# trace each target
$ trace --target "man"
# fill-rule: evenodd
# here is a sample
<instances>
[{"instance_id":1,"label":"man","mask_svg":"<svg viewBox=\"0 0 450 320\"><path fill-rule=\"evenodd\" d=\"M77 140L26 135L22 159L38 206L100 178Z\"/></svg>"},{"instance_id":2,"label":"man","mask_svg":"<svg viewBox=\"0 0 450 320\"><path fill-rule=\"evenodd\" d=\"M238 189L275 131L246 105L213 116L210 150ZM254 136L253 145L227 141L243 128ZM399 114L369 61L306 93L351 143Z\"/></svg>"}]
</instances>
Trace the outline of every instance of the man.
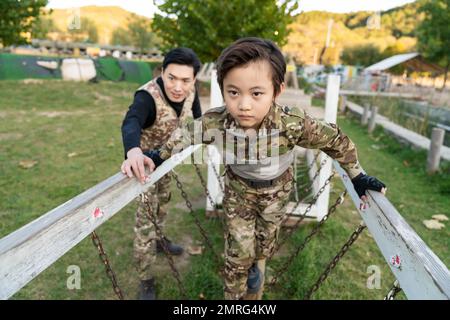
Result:
<instances>
[{"instance_id":1,"label":"man","mask_svg":"<svg viewBox=\"0 0 450 320\"><path fill-rule=\"evenodd\" d=\"M192 112L193 118L201 117L201 109L198 94L195 88L196 76L200 68L200 62L194 51L188 48L177 48L170 51L164 58L161 76L157 77L140 87L135 93L134 100L127 113L122 125L122 134L125 153L125 158L129 160L128 165L122 167L122 172L126 174L131 178L134 174L143 184L145 180L144 159L143 152L159 148L164 145L178 125ZM155 231L155 227L149 218L149 214L155 216L159 227L162 228L167 212L167 204L170 198L170 176L166 175L147 191L146 195L149 201L150 208L139 198L138 203L138 209L136 215L134 250L134 255L140 280L140 299L147 300L152 300L156 299L154 272L152 268L156 260L156 253L163 252L164 244L171 255L180 255L184 252L182 247L173 243L168 238L158 239Z\"/></svg>"}]
</instances>

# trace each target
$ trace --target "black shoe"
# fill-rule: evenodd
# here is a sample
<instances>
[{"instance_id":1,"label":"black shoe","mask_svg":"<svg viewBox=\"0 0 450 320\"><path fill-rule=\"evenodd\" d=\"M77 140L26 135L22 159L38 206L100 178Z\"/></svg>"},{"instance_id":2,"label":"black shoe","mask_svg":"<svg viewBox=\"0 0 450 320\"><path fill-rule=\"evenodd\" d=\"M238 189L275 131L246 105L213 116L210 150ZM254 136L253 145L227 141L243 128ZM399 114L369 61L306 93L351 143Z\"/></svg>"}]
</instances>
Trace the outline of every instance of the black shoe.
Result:
<instances>
[{"instance_id":1,"label":"black shoe","mask_svg":"<svg viewBox=\"0 0 450 320\"><path fill-rule=\"evenodd\" d=\"M252 294L256 294L259 290L261 286L262 282L262 275L256 264L253 264L251 268L250 268L248 272L247 287L247 293Z\"/></svg>"},{"instance_id":2,"label":"black shoe","mask_svg":"<svg viewBox=\"0 0 450 320\"><path fill-rule=\"evenodd\" d=\"M139 299L142 300L156 300L156 295L155 280L156 279L152 278L147 280L141 281L140 286L140 290Z\"/></svg>"},{"instance_id":3,"label":"black shoe","mask_svg":"<svg viewBox=\"0 0 450 320\"><path fill-rule=\"evenodd\" d=\"M167 250L169 254L174 255L180 255L182 254L184 250L183 247L180 246L171 242L169 239L165 238L161 239L163 240L157 240L156 243L156 247L157 253L165 253L163 245L164 246L165 245Z\"/></svg>"}]
</instances>

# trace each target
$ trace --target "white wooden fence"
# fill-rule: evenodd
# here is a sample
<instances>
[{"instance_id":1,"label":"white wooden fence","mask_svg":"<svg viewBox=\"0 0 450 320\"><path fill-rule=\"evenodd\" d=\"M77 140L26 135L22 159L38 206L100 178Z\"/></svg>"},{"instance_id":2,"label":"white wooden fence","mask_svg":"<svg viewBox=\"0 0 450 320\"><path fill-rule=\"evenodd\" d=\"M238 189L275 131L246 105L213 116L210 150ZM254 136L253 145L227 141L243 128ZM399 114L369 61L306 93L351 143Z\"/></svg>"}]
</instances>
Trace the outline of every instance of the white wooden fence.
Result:
<instances>
[{"instance_id":1,"label":"white wooden fence","mask_svg":"<svg viewBox=\"0 0 450 320\"><path fill-rule=\"evenodd\" d=\"M145 191L165 174L179 164L201 146L195 145L172 157L151 174L148 182L143 186L134 179L128 179L123 173L118 173L5 237L0 240L0 299L8 299L39 274L140 194ZM336 161L334 164L345 186L386 261L409 299L450 299L450 273L448 269L406 222L386 197L377 192L368 191L369 207L364 210L360 210L360 201L349 178Z\"/></svg>"}]
</instances>

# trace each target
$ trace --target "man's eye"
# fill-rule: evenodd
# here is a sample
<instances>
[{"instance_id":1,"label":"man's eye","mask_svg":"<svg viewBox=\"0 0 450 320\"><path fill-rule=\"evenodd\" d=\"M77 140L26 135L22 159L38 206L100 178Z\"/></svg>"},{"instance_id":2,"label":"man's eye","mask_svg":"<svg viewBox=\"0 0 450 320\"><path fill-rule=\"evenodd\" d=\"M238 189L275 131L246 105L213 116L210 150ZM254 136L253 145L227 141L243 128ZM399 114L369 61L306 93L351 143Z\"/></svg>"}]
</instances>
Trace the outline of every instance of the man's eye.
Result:
<instances>
[{"instance_id":1,"label":"man's eye","mask_svg":"<svg viewBox=\"0 0 450 320\"><path fill-rule=\"evenodd\" d=\"M235 96L239 93L237 91L231 90L227 92L232 96Z\"/></svg>"},{"instance_id":2,"label":"man's eye","mask_svg":"<svg viewBox=\"0 0 450 320\"><path fill-rule=\"evenodd\" d=\"M252 94L256 97L258 97L262 95L264 93L262 92L255 92Z\"/></svg>"}]
</instances>

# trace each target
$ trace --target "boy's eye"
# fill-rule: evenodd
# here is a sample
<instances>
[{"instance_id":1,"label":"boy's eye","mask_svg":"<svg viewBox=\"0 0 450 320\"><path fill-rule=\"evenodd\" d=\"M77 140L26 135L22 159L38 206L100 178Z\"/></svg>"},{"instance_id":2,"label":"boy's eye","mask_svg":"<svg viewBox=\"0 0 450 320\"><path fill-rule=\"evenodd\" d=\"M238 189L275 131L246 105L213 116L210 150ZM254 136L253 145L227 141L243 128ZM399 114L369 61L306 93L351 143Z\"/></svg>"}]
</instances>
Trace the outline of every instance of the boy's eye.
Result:
<instances>
[{"instance_id":1,"label":"boy's eye","mask_svg":"<svg viewBox=\"0 0 450 320\"><path fill-rule=\"evenodd\" d=\"M174 78L171 76L168 77L169 80L173 80Z\"/></svg>"},{"instance_id":2,"label":"boy's eye","mask_svg":"<svg viewBox=\"0 0 450 320\"><path fill-rule=\"evenodd\" d=\"M228 92L231 96L235 96L238 95L238 92L234 90L229 90Z\"/></svg>"},{"instance_id":3,"label":"boy's eye","mask_svg":"<svg viewBox=\"0 0 450 320\"><path fill-rule=\"evenodd\" d=\"M256 97L258 97L262 95L264 93L262 92L253 92L253 95Z\"/></svg>"}]
</instances>

